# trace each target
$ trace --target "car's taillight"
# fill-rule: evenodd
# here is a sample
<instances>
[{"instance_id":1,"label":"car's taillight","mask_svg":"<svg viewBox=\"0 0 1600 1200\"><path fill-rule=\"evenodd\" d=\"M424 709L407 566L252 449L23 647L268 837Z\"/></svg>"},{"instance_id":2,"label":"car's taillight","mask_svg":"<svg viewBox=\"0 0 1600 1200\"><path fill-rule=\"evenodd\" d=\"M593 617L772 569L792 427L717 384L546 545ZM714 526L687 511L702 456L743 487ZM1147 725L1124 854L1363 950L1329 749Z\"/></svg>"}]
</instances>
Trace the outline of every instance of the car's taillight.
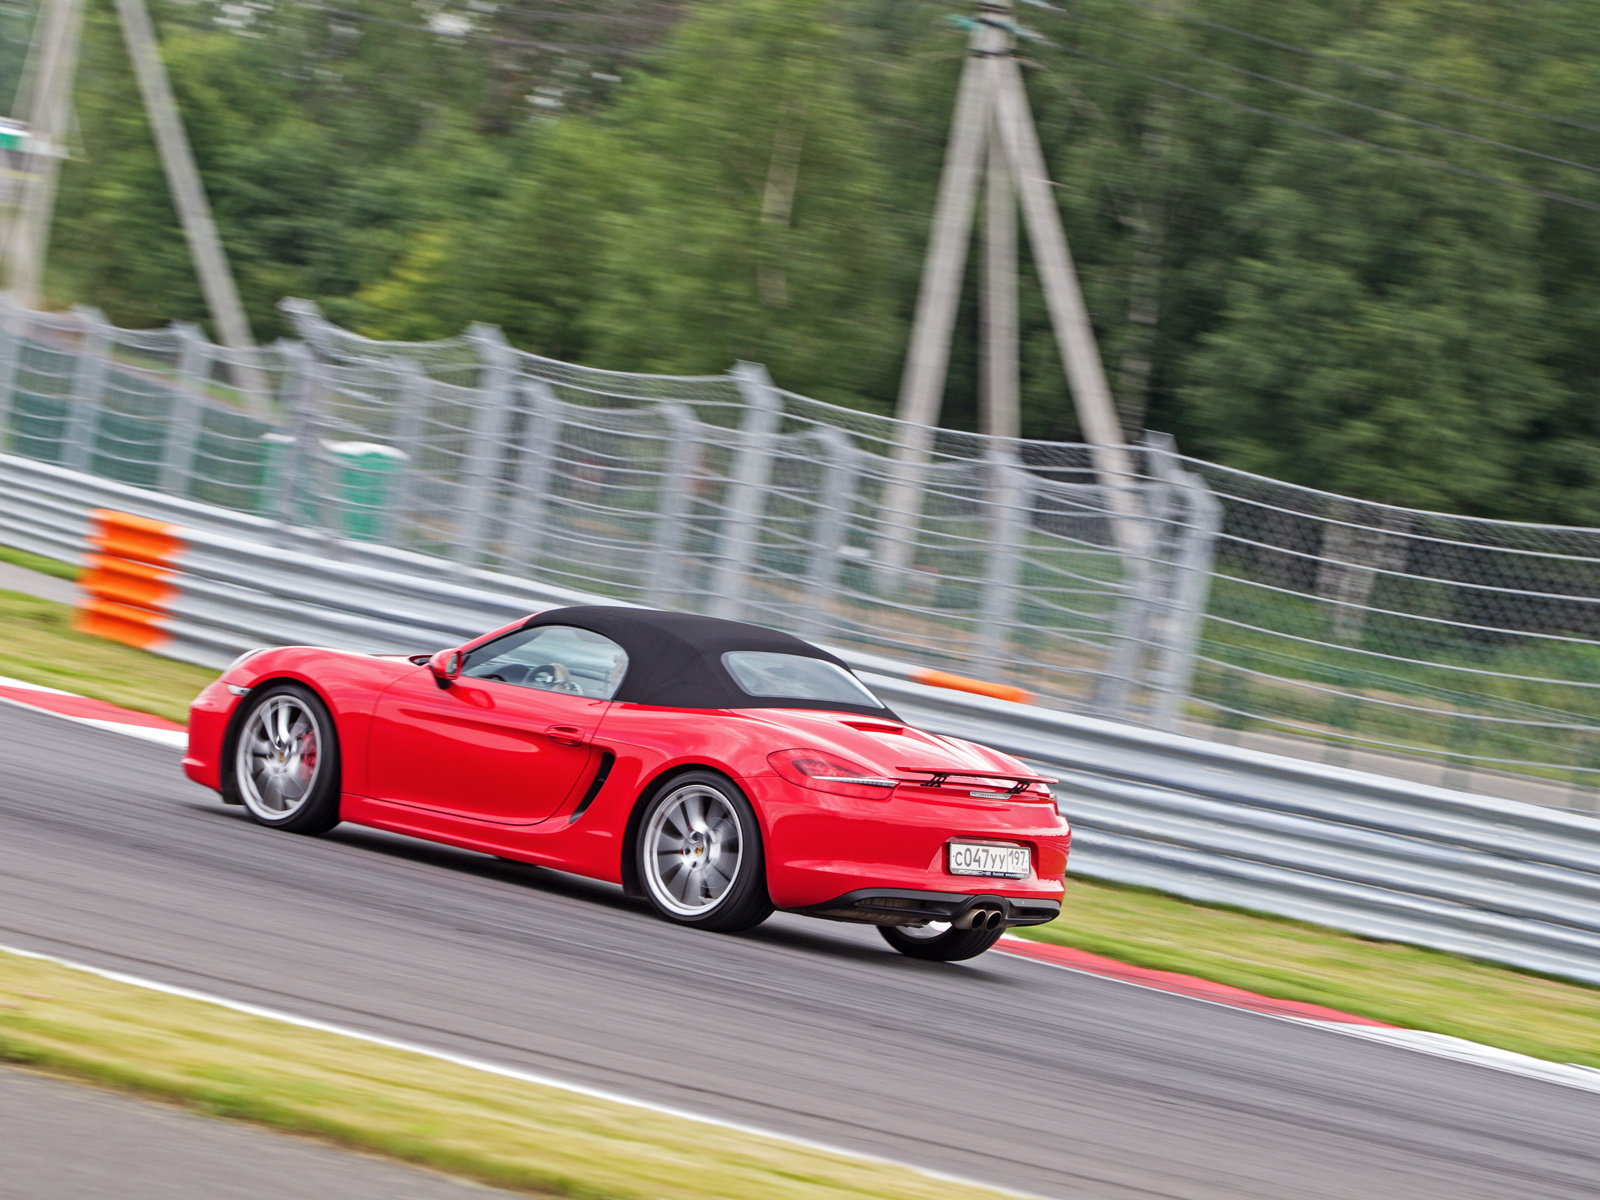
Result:
<instances>
[{"instance_id":1,"label":"car's taillight","mask_svg":"<svg viewBox=\"0 0 1600 1200\"><path fill-rule=\"evenodd\" d=\"M820 750L804 749L790 749L772 753L768 757L769 763L780 777L792 784L813 790L865 799L886 799L898 784L897 780L882 776L861 765Z\"/></svg>"}]
</instances>

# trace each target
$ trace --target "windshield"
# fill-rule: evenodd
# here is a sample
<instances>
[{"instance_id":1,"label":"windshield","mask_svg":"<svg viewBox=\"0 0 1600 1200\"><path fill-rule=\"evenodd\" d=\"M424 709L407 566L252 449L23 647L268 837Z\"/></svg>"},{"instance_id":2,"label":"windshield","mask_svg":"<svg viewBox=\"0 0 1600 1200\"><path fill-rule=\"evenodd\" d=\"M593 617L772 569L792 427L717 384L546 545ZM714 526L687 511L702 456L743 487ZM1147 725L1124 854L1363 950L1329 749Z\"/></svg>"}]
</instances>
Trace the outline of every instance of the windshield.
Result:
<instances>
[{"instance_id":1,"label":"windshield","mask_svg":"<svg viewBox=\"0 0 1600 1200\"><path fill-rule=\"evenodd\" d=\"M853 675L836 664L825 660L798 655L773 652L735 651L722 655L723 664L742 690L754 697L819 701L882 708L882 703Z\"/></svg>"}]
</instances>

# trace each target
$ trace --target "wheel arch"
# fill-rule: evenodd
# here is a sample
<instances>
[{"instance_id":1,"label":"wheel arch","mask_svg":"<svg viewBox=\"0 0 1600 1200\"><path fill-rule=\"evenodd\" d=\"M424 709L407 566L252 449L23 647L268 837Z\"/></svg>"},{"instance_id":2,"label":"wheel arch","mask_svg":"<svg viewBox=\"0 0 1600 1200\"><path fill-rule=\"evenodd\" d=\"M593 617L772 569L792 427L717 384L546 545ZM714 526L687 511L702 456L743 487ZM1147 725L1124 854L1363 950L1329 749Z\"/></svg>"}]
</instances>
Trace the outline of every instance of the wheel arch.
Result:
<instances>
[{"instance_id":1,"label":"wheel arch","mask_svg":"<svg viewBox=\"0 0 1600 1200\"><path fill-rule=\"evenodd\" d=\"M312 693L328 712L339 752L336 759L340 776L339 785L342 789L344 771L343 736L339 728L336 712L327 694L313 682L300 676L286 674L267 676L253 682L248 692L235 707L225 727L220 749L219 778L224 798L228 803L241 803L237 795L237 783L234 777L237 740L246 715L254 706L254 697L263 690L279 684L295 684Z\"/></svg>"},{"instance_id":2,"label":"wheel arch","mask_svg":"<svg viewBox=\"0 0 1600 1200\"><path fill-rule=\"evenodd\" d=\"M713 773L726 779L740 791L755 809L749 790L742 786L734 775L724 768L710 763L698 762L679 762L662 768L641 786L631 806L624 830L621 849L621 877L625 895L636 898L642 897L644 893L637 866L637 845L643 814L649 802L675 779L690 773L702 771ZM766 836L765 830L758 830L764 840ZM762 815L757 808L758 826Z\"/></svg>"}]
</instances>

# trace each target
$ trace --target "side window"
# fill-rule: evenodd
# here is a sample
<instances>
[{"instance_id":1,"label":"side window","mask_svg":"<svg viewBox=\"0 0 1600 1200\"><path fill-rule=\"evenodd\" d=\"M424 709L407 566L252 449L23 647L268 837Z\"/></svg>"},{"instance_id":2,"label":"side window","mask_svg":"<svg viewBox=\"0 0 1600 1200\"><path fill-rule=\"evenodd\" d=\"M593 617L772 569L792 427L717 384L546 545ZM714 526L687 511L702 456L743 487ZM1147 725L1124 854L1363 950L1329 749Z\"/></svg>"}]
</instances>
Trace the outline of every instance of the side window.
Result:
<instances>
[{"instance_id":1,"label":"side window","mask_svg":"<svg viewBox=\"0 0 1600 1200\"><path fill-rule=\"evenodd\" d=\"M601 635L571 626L551 625L517 631L471 651L461 673L465 677L492 680L531 688L609 701L615 694L627 669L628 657L620 645Z\"/></svg>"}]
</instances>

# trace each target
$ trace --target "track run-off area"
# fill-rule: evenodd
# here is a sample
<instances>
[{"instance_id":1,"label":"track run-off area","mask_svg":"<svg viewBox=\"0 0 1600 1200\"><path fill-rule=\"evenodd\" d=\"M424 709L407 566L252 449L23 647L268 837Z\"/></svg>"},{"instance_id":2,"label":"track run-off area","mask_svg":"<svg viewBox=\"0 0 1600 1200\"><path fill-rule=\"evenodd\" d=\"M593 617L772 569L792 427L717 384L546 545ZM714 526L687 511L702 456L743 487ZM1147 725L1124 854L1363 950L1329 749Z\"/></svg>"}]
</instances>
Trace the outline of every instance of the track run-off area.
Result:
<instances>
[{"instance_id":1,"label":"track run-off area","mask_svg":"<svg viewBox=\"0 0 1600 1200\"><path fill-rule=\"evenodd\" d=\"M923 964L897 956L872 930L779 915L753 933L730 938L670 927L610 887L346 825L318 840L263 830L180 776L178 749L20 708L0 707L0 942L816 1141L1051 1197L1322 1198L1589 1197L1600 1174L1600 1095L991 952L969 964Z\"/></svg>"}]
</instances>

